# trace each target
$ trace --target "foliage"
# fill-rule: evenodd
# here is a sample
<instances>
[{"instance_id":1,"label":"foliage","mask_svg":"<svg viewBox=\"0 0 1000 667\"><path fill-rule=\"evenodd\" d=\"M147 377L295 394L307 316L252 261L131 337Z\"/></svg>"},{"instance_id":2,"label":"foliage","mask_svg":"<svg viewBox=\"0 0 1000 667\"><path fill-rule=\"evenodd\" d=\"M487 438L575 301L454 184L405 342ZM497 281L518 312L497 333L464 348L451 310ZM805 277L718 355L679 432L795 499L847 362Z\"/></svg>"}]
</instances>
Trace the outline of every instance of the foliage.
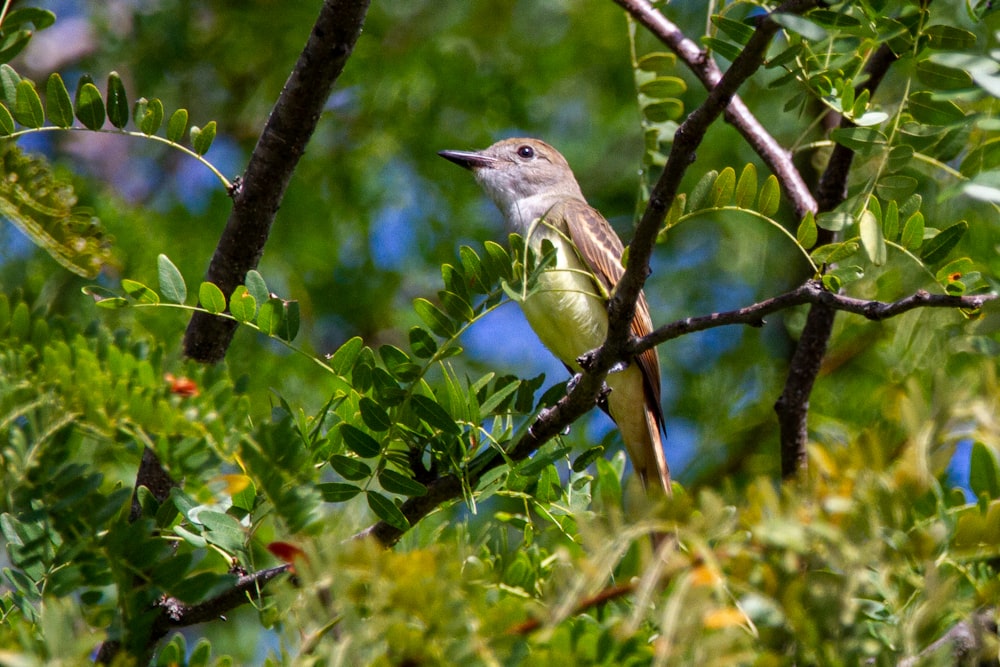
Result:
<instances>
[{"instance_id":1,"label":"foliage","mask_svg":"<svg viewBox=\"0 0 1000 667\"><path fill-rule=\"evenodd\" d=\"M161 25L179 50L151 60L163 42L140 41L116 51L114 34L101 45L118 61L103 91L81 74L71 95L60 74L44 72L40 87L8 65L37 31L59 25L52 13L26 8L5 15L0 36L0 126L6 143L0 211L65 269L104 276L85 285L54 270L42 253L6 259L0 284L0 664L90 664L102 643L119 642L121 664L952 664L951 645L934 643L984 610L996 618L1000 496L997 335L992 307L980 313L912 311L886 324L840 314L810 405L809 468L799 479L779 482L773 404L802 328L803 311L760 332L712 333L662 346L672 463L688 449L672 498L649 503L628 470L616 435L585 422L528 453L517 446L567 390L537 372L527 343L489 327L534 287L555 256L549 248L536 258L518 236L492 243L474 220L482 217L477 192L440 185L454 176L429 162L439 141L476 141L500 126L606 136L569 147L622 211L637 190L641 213L702 86L633 18L607 27L610 3L519 3L517 8L428 1L373 8L365 37L286 200L263 267L232 292L184 279L204 263L229 201L218 193L202 210L112 197L85 168L85 157L27 155L13 142L65 135L139 139L132 150L188 156L232 194L242 186L205 157L210 147L237 139L260 94L239 71L235 51L281 33L262 80L282 82L278 57L299 47L285 42L269 3L207 8L201 22L187 24L175 5L144 15L134 30ZM818 174L839 150L853 156L844 196L828 209L799 211L786 183L731 134L716 131L700 150L659 230L654 275L645 287L657 323L743 304L809 277L862 299L893 299L921 288L959 297L994 288L998 272L995 15L984 3L838 2L802 14L777 14L783 35L770 47L763 71L740 90L767 129ZM762 6L719 2L711 17L671 16L722 62L735 62L753 37ZM233 320L246 335L236 337L227 365L201 367L178 358L178 321L194 310ZM242 578L273 568L286 574L239 591L244 607L194 634L166 625L224 599ZM217 80L192 101L222 120L188 130L188 111L165 112L218 59ZM895 61L876 91L869 67L882 45ZM163 89L129 106L125 82ZM152 460L170 481L163 489L137 471ZM309 19L289 9L280 19L305 37ZM611 127L629 135L635 157L613 146ZM985 635L981 655L997 657L996 633ZM642 163L639 184L619 177ZM847 122L825 129L825 111Z\"/></svg>"}]
</instances>

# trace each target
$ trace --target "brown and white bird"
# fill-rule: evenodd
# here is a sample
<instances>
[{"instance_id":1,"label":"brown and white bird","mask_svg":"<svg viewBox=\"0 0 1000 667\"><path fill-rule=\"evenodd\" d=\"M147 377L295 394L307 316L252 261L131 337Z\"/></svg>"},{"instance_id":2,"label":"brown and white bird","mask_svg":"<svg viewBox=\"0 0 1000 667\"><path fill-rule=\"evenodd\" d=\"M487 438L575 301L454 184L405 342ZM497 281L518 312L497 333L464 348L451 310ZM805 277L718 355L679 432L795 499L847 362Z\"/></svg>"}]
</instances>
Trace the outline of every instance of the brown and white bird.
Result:
<instances>
[{"instance_id":1,"label":"brown and white bird","mask_svg":"<svg viewBox=\"0 0 1000 667\"><path fill-rule=\"evenodd\" d=\"M624 273L622 243L606 219L587 203L568 163L556 149L542 141L528 137L503 140L481 151L440 151L441 156L472 171L481 186L502 212L509 231L518 233L540 258L544 238L552 242L557 252L554 264L540 275L537 288L520 303L530 325L544 345L573 372L581 370L576 358L604 343L608 328L607 299ZM620 431L634 468L648 491L651 483L669 495L670 479L663 446L664 421L660 400L659 360L655 348L645 351L623 370L608 374L606 381L611 390L607 400L609 410ZM634 336L642 336L653 330L646 298L640 294L631 328Z\"/></svg>"}]
</instances>

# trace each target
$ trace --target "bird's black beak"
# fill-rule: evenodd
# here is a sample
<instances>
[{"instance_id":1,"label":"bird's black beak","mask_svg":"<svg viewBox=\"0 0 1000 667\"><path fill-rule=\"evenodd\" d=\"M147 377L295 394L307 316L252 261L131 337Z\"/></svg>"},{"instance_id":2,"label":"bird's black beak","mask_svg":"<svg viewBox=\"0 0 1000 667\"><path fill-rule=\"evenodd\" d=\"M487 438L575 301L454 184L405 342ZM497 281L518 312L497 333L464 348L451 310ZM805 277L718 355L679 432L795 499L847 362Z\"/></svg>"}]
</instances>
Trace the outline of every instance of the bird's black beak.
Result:
<instances>
[{"instance_id":1,"label":"bird's black beak","mask_svg":"<svg viewBox=\"0 0 1000 667\"><path fill-rule=\"evenodd\" d=\"M495 159L474 151L442 150L437 154L446 159L467 169L474 170L480 168L493 166Z\"/></svg>"}]
</instances>

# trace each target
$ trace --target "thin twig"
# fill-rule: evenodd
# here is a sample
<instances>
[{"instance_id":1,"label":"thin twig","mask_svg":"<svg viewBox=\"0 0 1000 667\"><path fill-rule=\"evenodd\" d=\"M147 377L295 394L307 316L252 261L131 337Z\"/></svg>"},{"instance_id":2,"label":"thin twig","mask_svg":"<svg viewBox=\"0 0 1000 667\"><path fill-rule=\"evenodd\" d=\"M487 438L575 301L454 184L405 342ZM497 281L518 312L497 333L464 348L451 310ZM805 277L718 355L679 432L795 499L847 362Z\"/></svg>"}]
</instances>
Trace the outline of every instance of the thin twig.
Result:
<instances>
[{"instance_id":1,"label":"thin twig","mask_svg":"<svg viewBox=\"0 0 1000 667\"><path fill-rule=\"evenodd\" d=\"M631 354L637 354L647 349L684 335L721 326L736 325L763 326L765 316L793 307L805 304L821 304L834 311L843 311L863 316L867 319L877 321L888 319L918 308L936 308L959 309L972 311L979 310L987 302L995 299L998 295L990 294L966 296L936 295L920 290L904 298L890 302L875 301L853 298L826 290L820 281L811 280L793 290L739 309L683 319L662 326L640 339L635 340L629 350Z\"/></svg>"},{"instance_id":2,"label":"thin twig","mask_svg":"<svg viewBox=\"0 0 1000 667\"><path fill-rule=\"evenodd\" d=\"M791 154L781 146L756 118L738 95L734 95L724 111L724 119L735 128L777 177L794 209L798 218L802 218L808 212L816 212L817 204L800 173L792 162ZM708 90L713 89L724 76L715 61L692 40L686 37L680 29L646 0L613 0L635 20L646 28L674 53L689 68Z\"/></svg>"}]
</instances>

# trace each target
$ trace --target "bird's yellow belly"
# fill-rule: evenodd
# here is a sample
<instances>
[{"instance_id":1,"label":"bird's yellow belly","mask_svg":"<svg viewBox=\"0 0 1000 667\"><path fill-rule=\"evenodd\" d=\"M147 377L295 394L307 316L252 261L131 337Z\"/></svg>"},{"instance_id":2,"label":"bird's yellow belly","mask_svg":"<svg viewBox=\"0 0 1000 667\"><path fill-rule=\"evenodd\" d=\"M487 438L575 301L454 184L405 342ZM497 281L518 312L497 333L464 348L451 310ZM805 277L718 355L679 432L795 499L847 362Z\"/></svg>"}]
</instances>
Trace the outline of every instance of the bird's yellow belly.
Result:
<instances>
[{"instance_id":1,"label":"bird's yellow belly","mask_svg":"<svg viewBox=\"0 0 1000 667\"><path fill-rule=\"evenodd\" d=\"M600 346L606 338L608 322L605 300L597 295L594 281L577 258L574 251L566 243L559 243L557 261L554 267L541 274L536 288L521 304L528 322L543 344L559 359L574 369L579 370L576 358L584 353Z\"/></svg>"}]
</instances>

